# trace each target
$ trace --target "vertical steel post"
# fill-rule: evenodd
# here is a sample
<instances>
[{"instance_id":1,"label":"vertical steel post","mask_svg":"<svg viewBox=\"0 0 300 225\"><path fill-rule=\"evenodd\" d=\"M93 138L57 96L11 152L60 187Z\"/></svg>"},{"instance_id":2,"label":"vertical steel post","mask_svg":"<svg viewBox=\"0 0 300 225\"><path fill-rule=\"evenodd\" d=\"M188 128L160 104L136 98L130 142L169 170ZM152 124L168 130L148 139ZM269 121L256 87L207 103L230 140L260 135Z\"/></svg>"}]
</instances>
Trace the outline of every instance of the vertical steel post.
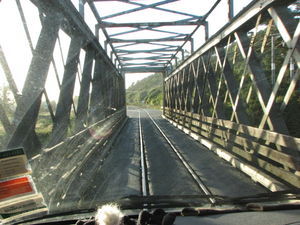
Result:
<instances>
[{"instance_id":1,"label":"vertical steel post","mask_svg":"<svg viewBox=\"0 0 300 225\"><path fill-rule=\"evenodd\" d=\"M91 76L92 71L94 55L94 50L88 47L85 57L84 65L82 74L82 78L79 96L78 101L77 111L76 126L76 131L78 131L82 129L87 122L87 118L89 99L90 95L89 93L91 80L92 74Z\"/></svg>"},{"instance_id":2,"label":"vertical steel post","mask_svg":"<svg viewBox=\"0 0 300 225\"><path fill-rule=\"evenodd\" d=\"M165 71L161 74L163 78L163 115L165 115L166 100L166 89L165 85L166 71Z\"/></svg>"},{"instance_id":3,"label":"vertical steel post","mask_svg":"<svg viewBox=\"0 0 300 225\"><path fill-rule=\"evenodd\" d=\"M63 140L66 136L68 131L68 127L70 120L70 116L71 108L73 100L73 95L76 78L77 69L77 65L79 60L79 56L81 47L82 38L79 34L74 34L71 40L70 44L62 82L61 90L60 93L55 114L55 121L53 125L52 137L51 138L50 145L56 144Z\"/></svg>"},{"instance_id":4,"label":"vertical steel post","mask_svg":"<svg viewBox=\"0 0 300 225\"><path fill-rule=\"evenodd\" d=\"M110 52L110 58L112 62L113 60L113 51Z\"/></svg>"},{"instance_id":5,"label":"vertical steel post","mask_svg":"<svg viewBox=\"0 0 300 225\"><path fill-rule=\"evenodd\" d=\"M103 78L105 71L105 64L101 58L96 58L95 60L94 73L92 83L92 89L90 103L90 112L91 110L90 118L90 123L94 123L104 118L104 109L103 105L104 101L102 93L103 83Z\"/></svg>"},{"instance_id":6,"label":"vertical steel post","mask_svg":"<svg viewBox=\"0 0 300 225\"><path fill-rule=\"evenodd\" d=\"M228 0L228 20L231 21L231 20L234 16L234 0Z\"/></svg>"},{"instance_id":7,"label":"vertical steel post","mask_svg":"<svg viewBox=\"0 0 300 225\"><path fill-rule=\"evenodd\" d=\"M271 35L271 81L272 87L275 83L275 67L274 56L275 52L274 45L274 35Z\"/></svg>"},{"instance_id":8,"label":"vertical steel post","mask_svg":"<svg viewBox=\"0 0 300 225\"><path fill-rule=\"evenodd\" d=\"M190 40L191 50L191 55L194 51L194 39L192 37Z\"/></svg>"},{"instance_id":9,"label":"vertical steel post","mask_svg":"<svg viewBox=\"0 0 300 225\"><path fill-rule=\"evenodd\" d=\"M205 32L205 41L207 41L209 37L209 25L207 21L206 20L204 24Z\"/></svg>"},{"instance_id":10,"label":"vertical steel post","mask_svg":"<svg viewBox=\"0 0 300 225\"><path fill-rule=\"evenodd\" d=\"M121 107L125 106L125 112L126 110L125 114L127 113L126 102L126 94L125 79L125 73L123 73L121 74L122 80L122 88L121 93L123 93L122 98L122 102Z\"/></svg>"},{"instance_id":11,"label":"vertical steel post","mask_svg":"<svg viewBox=\"0 0 300 225\"><path fill-rule=\"evenodd\" d=\"M79 12L82 17L83 19L84 17L84 10L85 0L79 0Z\"/></svg>"},{"instance_id":12,"label":"vertical steel post","mask_svg":"<svg viewBox=\"0 0 300 225\"><path fill-rule=\"evenodd\" d=\"M104 49L107 54L107 50L109 50L107 48L108 44L106 39L104 42Z\"/></svg>"},{"instance_id":13,"label":"vertical steel post","mask_svg":"<svg viewBox=\"0 0 300 225\"><path fill-rule=\"evenodd\" d=\"M104 116L107 117L108 115L109 103L108 99L109 89L109 83L111 72L110 68L106 65L105 64L104 73L103 71L102 86L102 90L99 91L102 91L103 101Z\"/></svg>"},{"instance_id":14,"label":"vertical steel post","mask_svg":"<svg viewBox=\"0 0 300 225\"><path fill-rule=\"evenodd\" d=\"M99 39L99 31L100 29L99 24L96 24L95 27L95 35L97 39L98 41Z\"/></svg>"}]
</instances>

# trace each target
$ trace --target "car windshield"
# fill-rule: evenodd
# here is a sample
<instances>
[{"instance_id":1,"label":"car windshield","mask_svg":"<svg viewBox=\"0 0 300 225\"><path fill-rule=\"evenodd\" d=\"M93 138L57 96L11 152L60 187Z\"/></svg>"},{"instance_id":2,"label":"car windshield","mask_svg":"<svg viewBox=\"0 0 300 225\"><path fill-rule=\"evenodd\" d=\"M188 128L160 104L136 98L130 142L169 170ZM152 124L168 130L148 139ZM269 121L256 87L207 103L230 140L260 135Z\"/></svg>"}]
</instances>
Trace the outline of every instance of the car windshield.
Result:
<instances>
[{"instance_id":1,"label":"car windshield","mask_svg":"<svg viewBox=\"0 0 300 225\"><path fill-rule=\"evenodd\" d=\"M299 35L300 1L262 0L214 0L208 1L186 0L150 0L146 1L80 0L0 0L0 220L7 221L12 218L33 213L36 217L66 212L92 211L107 203L117 203L123 209L144 209L211 206L261 201L281 201L297 199L300 186L300 60Z\"/></svg>"}]
</instances>

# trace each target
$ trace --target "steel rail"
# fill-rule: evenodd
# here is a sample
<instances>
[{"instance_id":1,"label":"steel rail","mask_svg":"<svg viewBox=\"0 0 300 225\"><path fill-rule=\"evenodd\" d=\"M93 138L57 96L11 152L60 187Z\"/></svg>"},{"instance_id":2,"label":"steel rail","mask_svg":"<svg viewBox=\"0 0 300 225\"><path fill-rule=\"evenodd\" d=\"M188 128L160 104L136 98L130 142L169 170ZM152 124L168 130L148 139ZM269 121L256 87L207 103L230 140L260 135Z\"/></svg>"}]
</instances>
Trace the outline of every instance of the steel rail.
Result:
<instances>
[{"instance_id":1,"label":"steel rail","mask_svg":"<svg viewBox=\"0 0 300 225\"><path fill-rule=\"evenodd\" d=\"M144 110L148 115L151 120L161 134L167 142L171 148L178 157L186 169L194 180L197 185L198 185L199 189L205 193L205 195L209 195L209 196L213 195L212 193L200 178L189 164L185 159L181 153L179 152L159 126L154 120L150 114L145 110ZM211 203L215 203L216 202L214 198L208 198Z\"/></svg>"},{"instance_id":2,"label":"steel rail","mask_svg":"<svg viewBox=\"0 0 300 225\"><path fill-rule=\"evenodd\" d=\"M141 171L141 182L142 192L142 196L148 196L148 181L147 174L145 153L143 137L142 130L141 119L140 114L140 110L139 112L139 117L138 121L139 127L139 131L140 149L140 153Z\"/></svg>"}]
</instances>

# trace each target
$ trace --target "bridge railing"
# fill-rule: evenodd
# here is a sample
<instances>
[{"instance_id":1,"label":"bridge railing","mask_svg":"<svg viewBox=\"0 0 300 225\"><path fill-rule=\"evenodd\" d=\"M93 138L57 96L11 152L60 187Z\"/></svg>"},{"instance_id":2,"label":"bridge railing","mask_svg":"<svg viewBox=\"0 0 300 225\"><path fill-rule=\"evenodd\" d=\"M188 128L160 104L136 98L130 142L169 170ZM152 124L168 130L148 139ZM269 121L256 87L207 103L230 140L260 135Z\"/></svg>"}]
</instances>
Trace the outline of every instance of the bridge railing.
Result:
<instances>
[{"instance_id":1,"label":"bridge railing","mask_svg":"<svg viewBox=\"0 0 300 225\"><path fill-rule=\"evenodd\" d=\"M299 37L300 33L299 16L299 11L293 1L285 1L270 0L266 1L254 1L241 12L229 23L213 36L201 47L164 79L164 116L229 162L251 176L255 180L272 190L284 189L288 186L300 188L300 156L299 86L300 52Z\"/></svg>"},{"instance_id":2,"label":"bridge railing","mask_svg":"<svg viewBox=\"0 0 300 225\"><path fill-rule=\"evenodd\" d=\"M77 10L69 0L63 1L51 0L47 1L31 0L17 1L0 2L2 9L6 7L7 11L14 10L0 20L15 21L18 31L17 35L13 30L8 27L1 28L1 36L6 38L0 39L0 76L3 75L6 85L3 89L7 90L7 94L0 98L0 119L3 129L1 129L1 149L5 149L23 146L29 159L38 155L45 149L64 144L68 142L68 138L98 122L109 118L116 113L122 113L124 118L126 114L124 109L125 103L125 85L124 78L119 72ZM19 58L23 55L23 60ZM22 87L22 91L18 90Z\"/></svg>"},{"instance_id":3,"label":"bridge railing","mask_svg":"<svg viewBox=\"0 0 300 225\"><path fill-rule=\"evenodd\" d=\"M43 194L44 199L48 204L50 210L54 210L57 208L68 208L67 204L71 204L60 199L70 198L70 197L78 200L88 186L86 182L92 178L99 168L107 155L113 140L111 140L124 123L125 114L125 107L104 119L82 130L74 135L69 137L62 142L54 146L48 148L44 148L41 153L33 157L30 161L34 177L39 182L36 182L37 187ZM80 175L80 180L78 177L82 170L85 173ZM74 190L74 184L77 188ZM67 192L70 196L66 196ZM60 205L56 204L60 201ZM71 189L73 192L69 193Z\"/></svg>"}]
</instances>

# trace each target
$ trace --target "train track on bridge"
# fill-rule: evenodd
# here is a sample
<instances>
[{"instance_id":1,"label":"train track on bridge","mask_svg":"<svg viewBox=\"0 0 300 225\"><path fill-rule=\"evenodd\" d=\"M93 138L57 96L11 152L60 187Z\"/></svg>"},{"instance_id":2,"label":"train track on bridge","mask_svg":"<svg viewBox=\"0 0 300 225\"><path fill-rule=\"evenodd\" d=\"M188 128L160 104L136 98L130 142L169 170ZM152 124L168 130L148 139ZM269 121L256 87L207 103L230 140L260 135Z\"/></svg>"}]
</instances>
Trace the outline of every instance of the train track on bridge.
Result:
<instances>
[{"instance_id":1,"label":"train track on bridge","mask_svg":"<svg viewBox=\"0 0 300 225\"><path fill-rule=\"evenodd\" d=\"M147 114L150 120L157 130L160 135L162 142L166 143L168 147L160 150L165 151L169 151L169 154L173 154L186 172L186 179L192 179L198 188L200 194L209 196L213 195L209 189L201 179L189 163L184 157L182 153L178 150L159 125L147 111L143 109L142 111ZM150 195L149 190L150 189L149 185L156 185L154 184L150 184L147 173L150 169L148 168L151 163L147 163L148 159L147 158L147 145L152 144L144 142L143 126L141 121L140 110L139 111L139 141L140 145L141 165L141 188L142 196L146 196ZM208 198L211 203L215 203L215 200L212 198Z\"/></svg>"},{"instance_id":2,"label":"train track on bridge","mask_svg":"<svg viewBox=\"0 0 300 225\"><path fill-rule=\"evenodd\" d=\"M182 199L194 196L198 202L199 198L204 203L214 203L217 196L238 196L241 192L246 193L253 193L267 191L256 184L226 163L220 162L217 156L208 151L184 135L179 130L175 130L168 126L168 122L161 118L160 111L146 110L138 108L132 110L127 110L129 117L126 124L122 129L119 134L115 134L116 138L109 151L109 153L106 158L97 157L90 160L89 165L84 167L73 174L72 175L74 182L62 184L65 188L64 192L52 195L52 202L61 201L61 206L54 205L53 208L67 207L69 201L76 202L78 209L97 207L100 203L116 201L133 197L145 202L141 207L146 208L151 208L151 200L156 197L177 197ZM93 175L83 179L82 177L92 173ZM146 204L149 199L150 203ZM75 178L82 178L79 180Z\"/></svg>"}]
</instances>

